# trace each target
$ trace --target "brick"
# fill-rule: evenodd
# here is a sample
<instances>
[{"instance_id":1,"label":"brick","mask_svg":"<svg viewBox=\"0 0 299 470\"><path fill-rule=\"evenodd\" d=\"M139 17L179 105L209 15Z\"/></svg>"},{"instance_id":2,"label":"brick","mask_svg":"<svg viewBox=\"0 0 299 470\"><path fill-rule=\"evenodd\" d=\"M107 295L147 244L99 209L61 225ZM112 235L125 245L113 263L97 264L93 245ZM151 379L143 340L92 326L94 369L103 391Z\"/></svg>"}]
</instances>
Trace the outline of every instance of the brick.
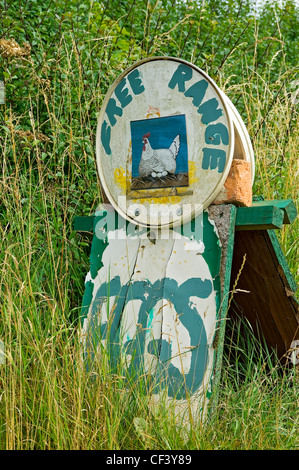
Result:
<instances>
[{"instance_id":1,"label":"brick","mask_svg":"<svg viewBox=\"0 0 299 470\"><path fill-rule=\"evenodd\" d=\"M252 202L252 193L251 170L250 162L240 159L233 159L231 167L227 178L225 182L223 187L216 198L213 202L213 204L231 203L240 206L247 207L251 206Z\"/></svg>"}]
</instances>

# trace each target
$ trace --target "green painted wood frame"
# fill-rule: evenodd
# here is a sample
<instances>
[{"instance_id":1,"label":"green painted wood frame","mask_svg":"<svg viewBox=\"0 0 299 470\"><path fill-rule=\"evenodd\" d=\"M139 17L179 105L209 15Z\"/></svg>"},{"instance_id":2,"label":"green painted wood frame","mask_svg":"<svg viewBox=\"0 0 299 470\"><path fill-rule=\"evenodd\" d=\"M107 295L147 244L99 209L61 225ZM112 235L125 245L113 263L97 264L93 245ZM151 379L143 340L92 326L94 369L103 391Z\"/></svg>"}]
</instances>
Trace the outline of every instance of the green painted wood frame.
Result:
<instances>
[{"instance_id":1,"label":"green painted wood frame","mask_svg":"<svg viewBox=\"0 0 299 470\"><path fill-rule=\"evenodd\" d=\"M238 207L236 215L235 228L237 230L256 230L281 229L284 224L292 224L296 218L297 214L296 206L292 200L282 200L266 201L262 200L253 202L251 207ZM93 229L93 220L95 216L91 215L92 216L79 216L74 218L74 230L83 233L92 233Z\"/></svg>"}]
</instances>

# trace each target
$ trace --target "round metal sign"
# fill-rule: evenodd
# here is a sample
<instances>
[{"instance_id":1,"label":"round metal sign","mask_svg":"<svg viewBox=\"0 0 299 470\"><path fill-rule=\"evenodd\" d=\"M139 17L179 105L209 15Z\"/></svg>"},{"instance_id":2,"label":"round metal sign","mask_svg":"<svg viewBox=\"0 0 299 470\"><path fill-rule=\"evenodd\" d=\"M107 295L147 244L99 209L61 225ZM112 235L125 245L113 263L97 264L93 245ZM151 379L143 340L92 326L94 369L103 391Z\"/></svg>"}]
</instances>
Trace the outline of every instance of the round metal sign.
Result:
<instances>
[{"instance_id":1,"label":"round metal sign","mask_svg":"<svg viewBox=\"0 0 299 470\"><path fill-rule=\"evenodd\" d=\"M221 91L223 98L226 103L234 125L235 142L234 149L234 154L233 158L239 158L244 160L250 163L251 175L253 186L255 175L255 163L253 147L251 141L249 134L242 118L234 105L225 93Z\"/></svg>"},{"instance_id":2,"label":"round metal sign","mask_svg":"<svg viewBox=\"0 0 299 470\"><path fill-rule=\"evenodd\" d=\"M105 98L98 121L96 144L98 170L102 186L110 202L123 217L137 225L148 226L159 228L178 225L187 222L204 210L214 200L224 184L232 162L234 147L234 125L225 100L220 90L210 77L197 67L185 61L169 57L156 57L138 62L122 73L112 85Z\"/></svg>"}]
</instances>

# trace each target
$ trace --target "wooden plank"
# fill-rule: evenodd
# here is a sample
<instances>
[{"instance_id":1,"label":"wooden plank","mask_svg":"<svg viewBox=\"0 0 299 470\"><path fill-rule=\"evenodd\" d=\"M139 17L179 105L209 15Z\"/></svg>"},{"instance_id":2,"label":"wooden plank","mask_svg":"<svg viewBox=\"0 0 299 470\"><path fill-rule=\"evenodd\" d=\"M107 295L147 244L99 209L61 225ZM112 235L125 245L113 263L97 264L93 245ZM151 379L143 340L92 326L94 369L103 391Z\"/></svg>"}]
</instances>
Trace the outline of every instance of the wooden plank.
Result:
<instances>
[{"instance_id":1,"label":"wooden plank","mask_svg":"<svg viewBox=\"0 0 299 470\"><path fill-rule=\"evenodd\" d=\"M234 123L231 112L219 91L204 73L193 65L179 59L154 57L135 64L121 74L108 91L99 114L96 143L97 163L100 179L110 202L117 210L131 221L147 225L150 213L152 225L157 226L161 223L159 205L162 203L166 221L173 219L175 224L183 223L199 213L202 206L206 208L213 201L226 180L233 159L234 143ZM125 112L112 115L108 130L105 113L109 111L114 95L119 97L119 90L126 82L130 88L124 88L129 100L120 104L125 107ZM173 211L173 201L166 196L164 190L168 193L170 181L176 179L178 191L175 202L184 207L184 211ZM137 180L139 188L135 203L144 209L132 211L132 200L125 196L128 190L134 188ZM200 97L189 100L194 94L194 82L200 83L203 88L199 93L205 95L205 103L199 107ZM191 85L184 94L180 81L181 73L188 73L188 80L192 77ZM158 190L154 197L150 195L138 203L138 199L143 197L149 187L154 187ZM214 121L221 120L220 129L209 126L213 114ZM133 90L130 85L133 76L138 78L139 85ZM187 193L179 189L185 185L189 186ZM193 172L192 168L196 168L196 178L192 178ZM209 119L202 118L206 113L210 113ZM192 132L198 127L204 132ZM212 142L212 148L207 146L207 142ZM217 102L217 111L212 104ZM156 206L157 210L151 210L151 206ZM204 81L199 81L203 75ZM186 138L190 134L193 138Z\"/></svg>"},{"instance_id":2,"label":"wooden plank","mask_svg":"<svg viewBox=\"0 0 299 470\"><path fill-rule=\"evenodd\" d=\"M189 423L205 416L212 391L215 396L213 381L219 374L215 369L215 364L221 369L222 352L229 281L234 224L230 214L235 214L235 206L217 206L201 215L200 224L191 224L187 229L188 236L171 230L169 239L157 238L154 244L144 233L138 241L128 235L120 240L115 239L115 233L107 231L103 240L98 241L96 223L106 221L104 213L94 220L94 235L90 260L91 266L86 279L86 291L84 295L85 313L83 328L85 358L89 358L88 367L96 354L102 355L107 350L111 368L119 372L119 365L123 368L121 373L126 373L138 379L144 377L149 385L154 409L164 403L164 398L171 407L178 423Z\"/></svg>"},{"instance_id":3,"label":"wooden plank","mask_svg":"<svg viewBox=\"0 0 299 470\"><path fill-rule=\"evenodd\" d=\"M85 287L84 294L82 302L81 311L81 325L83 325L89 309L92 297L93 289L94 287L93 280L96 276L98 271L102 265L102 255L107 245L107 234L103 234L101 238L97 237L93 237L91 245L90 260L90 270L87 274L85 280ZM97 211L93 219L93 225L98 222L102 222L105 217L105 213Z\"/></svg>"},{"instance_id":4,"label":"wooden plank","mask_svg":"<svg viewBox=\"0 0 299 470\"><path fill-rule=\"evenodd\" d=\"M217 304L214 299L221 293L215 293L212 276L208 265L202 254L188 248L189 239L176 233L172 252L167 266L163 294L164 302L162 312L162 323L161 346L156 381L156 389L158 393L155 398L156 404L167 393L166 401L172 404L173 412L181 419L193 422L197 420L203 410L208 385L211 378L214 362L213 340L217 321Z\"/></svg>"},{"instance_id":5,"label":"wooden plank","mask_svg":"<svg viewBox=\"0 0 299 470\"><path fill-rule=\"evenodd\" d=\"M235 223L237 232L238 231L269 229L281 229L283 225L284 217L284 211L280 208L273 205L259 205L261 206L241 207L237 208L236 222Z\"/></svg>"},{"instance_id":6,"label":"wooden plank","mask_svg":"<svg viewBox=\"0 0 299 470\"><path fill-rule=\"evenodd\" d=\"M236 230L250 230L273 229L278 229L282 228L283 224L289 224L293 223L297 216L297 210L293 200L289 199L290 200L264 200L254 201L251 207L237 207ZM74 230L80 232L93 232L94 216L77 216L74 220Z\"/></svg>"},{"instance_id":7,"label":"wooden plank","mask_svg":"<svg viewBox=\"0 0 299 470\"><path fill-rule=\"evenodd\" d=\"M177 419L195 425L198 419L203 419L207 410L207 405L213 396L212 410L216 408L219 389L226 315L229 291L236 209L231 205L210 207L203 215L202 220L203 230L201 234L192 225L183 231L188 237L177 234L172 253L167 266L163 297L168 300L163 307L162 340L157 373L157 383L168 383L168 396L163 395L163 389L155 398L155 403L158 404L162 397L171 407Z\"/></svg>"},{"instance_id":8,"label":"wooden plank","mask_svg":"<svg viewBox=\"0 0 299 470\"><path fill-rule=\"evenodd\" d=\"M262 334L268 347L272 348L277 351L278 357L284 363L286 359L285 355L293 340L299 339L299 328L298 303L295 297L295 283L286 267L287 263L277 242L274 242L273 231L258 230L252 231L236 232L232 271L232 281L231 290L239 272L246 254L246 260L237 285L239 291L235 293L232 305L227 316L235 319L237 314L246 317L250 323L256 335Z\"/></svg>"},{"instance_id":9,"label":"wooden plank","mask_svg":"<svg viewBox=\"0 0 299 470\"><path fill-rule=\"evenodd\" d=\"M173 240L157 238L154 243L145 235L141 238L135 266L130 279L130 287L127 294L125 306L124 306L118 331L115 341L123 345L121 353L125 356L125 362L129 372L133 376L140 374L149 373L154 376L158 360L158 344L161 338L162 318L162 311L164 302L163 295L163 289L167 264L173 247Z\"/></svg>"},{"instance_id":10,"label":"wooden plank","mask_svg":"<svg viewBox=\"0 0 299 470\"><path fill-rule=\"evenodd\" d=\"M82 332L82 339L86 364L87 368L91 367L93 361L97 350L101 345L105 347L107 343L112 344L116 335L124 304L125 304L130 280L135 266L140 240L139 236L126 236L125 222L122 227L106 232L106 237L101 240L94 234L90 258L90 270L86 277L85 285L86 287L83 302L84 314ZM95 224L102 219L100 217L95 217ZM114 217L116 213L112 212L109 217ZM113 362L112 366L117 366L117 362Z\"/></svg>"},{"instance_id":11,"label":"wooden plank","mask_svg":"<svg viewBox=\"0 0 299 470\"><path fill-rule=\"evenodd\" d=\"M221 291L221 302L218 313L218 321L217 330L213 342L213 346L216 352L215 357L213 388L213 392L211 408L211 414L217 409L218 398L221 376L222 362L224 342L226 327L226 321L228 310L228 305L229 299L233 257L235 233L235 224L237 211L235 206L230 204L231 205L224 205L222 211L221 206L211 206L209 209L209 215L214 219L220 239L222 250L220 269Z\"/></svg>"},{"instance_id":12,"label":"wooden plank","mask_svg":"<svg viewBox=\"0 0 299 470\"><path fill-rule=\"evenodd\" d=\"M287 199L289 200L265 200L255 201L252 203L252 207L259 207L274 206L279 208L283 210L284 212L284 216L283 223L286 224L292 224L295 220L297 216L297 210L293 200L291 199Z\"/></svg>"}]
</instances>

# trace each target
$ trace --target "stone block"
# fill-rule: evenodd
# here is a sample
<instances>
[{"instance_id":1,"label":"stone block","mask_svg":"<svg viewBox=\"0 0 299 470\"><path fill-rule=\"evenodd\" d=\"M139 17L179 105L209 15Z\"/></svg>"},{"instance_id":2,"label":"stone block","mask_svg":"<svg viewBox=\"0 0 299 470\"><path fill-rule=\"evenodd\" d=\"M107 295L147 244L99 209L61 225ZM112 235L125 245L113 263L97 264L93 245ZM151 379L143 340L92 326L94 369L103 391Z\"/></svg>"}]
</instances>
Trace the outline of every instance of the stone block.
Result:
<instances>
[{"instance_id":1,"label":"stone block","mask_svg":"<svg viewBox=\"0 0 299 470\"><path fill-rule=\"evenodd\" d=\"M251 206L252 202L252 190L251 171L250 162L240 159L233 159L230 171L226 180L223 187L216 198L213 202L213 204L217 204L230 203L239 206L247 207Z\"/></svg>"}]
</instances>

